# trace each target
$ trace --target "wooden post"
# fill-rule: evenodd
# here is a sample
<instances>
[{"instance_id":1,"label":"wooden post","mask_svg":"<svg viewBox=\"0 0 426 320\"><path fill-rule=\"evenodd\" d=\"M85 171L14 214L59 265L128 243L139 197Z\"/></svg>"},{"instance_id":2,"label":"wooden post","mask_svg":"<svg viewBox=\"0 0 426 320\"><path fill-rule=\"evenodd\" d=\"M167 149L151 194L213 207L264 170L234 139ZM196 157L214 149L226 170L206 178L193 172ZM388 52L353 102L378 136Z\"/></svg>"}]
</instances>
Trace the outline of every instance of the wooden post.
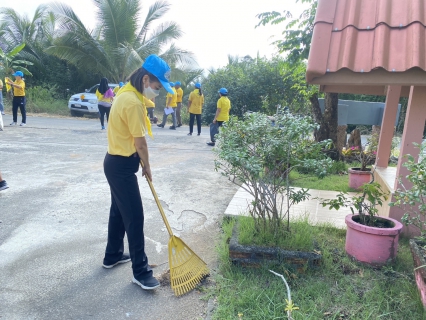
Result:
<instances>
[{"instance_id":1,"label":"wooden post","mask_svg":"<svg viewBox=\"0 0 426 320\"><path fill-rule=\"evenodd\" d=\"M386 103L383 115L382 126L380 133L377 153L376 160L376 166L384 168L387 168L391 151L392 139L394 134L394 130L397 112L398 108L398 104L401 92L401 86L389 86L387 92Z\"/></svg>"}]
</instances>

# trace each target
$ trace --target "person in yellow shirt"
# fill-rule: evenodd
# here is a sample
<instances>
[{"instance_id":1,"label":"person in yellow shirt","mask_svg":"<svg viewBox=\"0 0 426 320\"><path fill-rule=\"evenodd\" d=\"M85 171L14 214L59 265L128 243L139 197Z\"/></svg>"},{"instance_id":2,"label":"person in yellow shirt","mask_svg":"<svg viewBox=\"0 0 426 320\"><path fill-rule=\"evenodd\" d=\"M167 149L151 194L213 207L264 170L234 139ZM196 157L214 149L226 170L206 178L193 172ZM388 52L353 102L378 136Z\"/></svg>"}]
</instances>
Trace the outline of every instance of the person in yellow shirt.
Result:
<instances>
[{"instance_id":1,"label":"person in yellow shirt","mask_svg":"<svg viewBox=\"0 0 426 320\"><path fill-rule=\"evenodd\" d=\"M176 83L175 81L175 87L177 94L177 104L176 113L177 123L177 127L181 127L182 125L181 116L181 112L183 95L183 91L181 87L181 82L177 81Z\"/></svg>"},{"instance_id":2,"label":"person in yellow shirt","mask_svg":"<svg viewBox=\"0 0 426 320\"><path fill-rule=\"evenodd\" d=\"M164 111L162 123L157 125L159 127L164 128L165 125L169 114L171 113L172 115L173 125L169 127L169 129L176 130L176 118L177 98L177 93L174 87L176 85L172 82L170 82L170 86L172 87L173 93L168 93L166 97L166 107Z\"/></svg>"},{"instance_id":3,"label":"person in yellow shirt","mask_svg":"<svg viewBox=\"0 0 426 320\"><path fill-rule=\"evenodd\" d=\"M148 116L151 122L151 124L154 120L154 114L155 102L155 98L151 99L144 98L144 100L147 111Z\"/></svg>"},{"instance_id":4,"label":"person in yellow shirt","mask_svg":"<svg viewBox=\"0 0 426 320\"><path fill-rule=\"evenodd\" d=\"M201 84L196 82L195 86L195 90L190 93L188 104L188 111L190 115L189 130L189 131L188 135L191 136L193 132L194 118L196 118L197 122L197 130L198 134L196 135L200 136L201 130L201 121L202 107L204 103L204 96L201 89Z\"/></svg>"},{"instance_id":5,"label":"person in yellow shirt","mask_svg":"<svg viewBox=\"0 0 426 320\"><path fill-rule=\"evenodd\" d=\"M157 288L160 284L153 274L148 262L145 250L143 229L144 225L144 212L136 173L138 172L141 159L143 164L142 174L152 181L152 176L149 159L148 145L145 136L147 130L150 135L150 126L145 105L144 98L151 99L159 94L159 90L163 87L169 92L174 93L168 82L170 68L165 61L155 55L149 55L141 67L136 70L130 75L129 82L119 90L111 108L110 118L107 131L108 145L108 151L104 160L104 170L111 192L111 204L108 227L108 240L102 267L109 269L119 264L132 261L133 277L132 282L138 285L145 290L151 290ZM126 232L128 241L130 256L124 253L124 236Z\"/></svg>"},{"instance_id":6,"label":"person in yellow shirt","mask_svg":"<svg viewBox=\"0 0 426 320\"><path fill-rule=\"evenodd\" d=\"M116 94L117 96L117 92L118 92L120 88L124 86L124 83L123 82L119 82L119 85L118 86L114 88L113 92L115 97Z\"/></svg>"},{"instance_id":7,"label":"person in yellow shirt","mask_svg":"<svg viewBox=\"0 0 426 320\"><path fill-rule=\"evenodd\" d=\"M217 108L215 116L213 122L213 124L217 124L217 131L219 131L219 127L220 127L224 124L222 123L229 120L229 114L231 107L231 103L228 97L228 90L225 88L221 88L218 92L220 97L217 103ZM211 142L206 143L210 146L215 146L215 141L214 136L215 135L211 134Z\"/></svg>"},{"instance_id":8,"label":"person in yellow shirt","mask_svg":"<svg viewBox=\"0 0 426 320\"><path fill-rule=\"evenodd\" d=\"M4 111L3 98L2 89L3 91L3 83L1 79L0 80L0 111L1 115L5 115Z\"/></svg>"},{"instance_id":9,"label":"person in yellow shirt","mask_svg":"<svg viewBox=\"0 0 426 320\"><path fill-rule=\"evenodd\" d=\"M98 108L100 117L101 129L105 131L104 121L105 115L106 113L107 122L109 121L109 117L111 106L113 99L114 95L113 91L109 87L107 78L102 78L100 82L100 84L95 93L98 100Z\"/></svg>"},{"instance_id":10,"label":"person in yellow shirt","mask_svg":"<svg viewBox=\"0 0 426 320\"><path fill-rule=\"evenodd\" d=\"M14 95L12 103L13 122L9 125L17 125L17 113L19 107L22 117L22 121L20 126L26 126L26 106L25 87L25 83L23 79L24 74L20 71L16 71L13 75L15 79L14 83L10 81L6 83L13 87L13 95Z\"/></svg>"}]
</instances>

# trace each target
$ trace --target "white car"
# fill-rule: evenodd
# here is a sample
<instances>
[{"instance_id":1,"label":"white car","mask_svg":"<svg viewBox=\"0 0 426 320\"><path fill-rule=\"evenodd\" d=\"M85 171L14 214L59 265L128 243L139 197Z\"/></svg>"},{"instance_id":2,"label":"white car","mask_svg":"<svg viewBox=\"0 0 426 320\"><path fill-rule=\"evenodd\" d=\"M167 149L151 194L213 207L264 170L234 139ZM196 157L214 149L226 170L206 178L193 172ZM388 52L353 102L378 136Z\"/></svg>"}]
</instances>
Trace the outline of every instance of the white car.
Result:
<instances>
[{"instance_id":1,"label":"white car","mask_svg":"<svg viewBox=\"0 0 426 320\"><path fill-rule=\"evenodd\" d=\"M97 84L89 89L85 89L85 93L80 93L72 95L68 103L68 107L70 110L71 116L82 116L85 114L92 114L96 115L99 112L98 107L98 100L96 96L96 91L100 84ZM113 84L109 83L109 86L112 90L119 85L117 84Z\"/></svg>"}]
</instances>

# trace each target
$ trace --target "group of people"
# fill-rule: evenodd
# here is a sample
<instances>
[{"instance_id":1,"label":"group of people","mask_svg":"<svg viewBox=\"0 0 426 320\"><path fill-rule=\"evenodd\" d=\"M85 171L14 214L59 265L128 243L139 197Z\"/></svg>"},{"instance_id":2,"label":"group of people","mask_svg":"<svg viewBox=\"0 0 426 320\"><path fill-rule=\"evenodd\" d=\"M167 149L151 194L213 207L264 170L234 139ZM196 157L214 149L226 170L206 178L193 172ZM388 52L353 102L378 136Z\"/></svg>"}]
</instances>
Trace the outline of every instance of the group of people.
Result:
<instances>
[{"instance_id":1,"label":"group of people","mask_svg":"<svg viewBox=\"0 0 426 320\"><path fill-rule=\"evenodd\" d=\"M104 172L111 191L111 204L109 213L108 232L107 241L103 263L104 268L110 269L118 265L132 261L133 277L131 281L145 290L151 290L157 288L160 284L153 274L146 255L143 229L144 225L144 212L136 174L142 164L142 175L152 181L152 176L146 134L152 135L150 118L148 114L147 106L158 96L162 87L168 92L168 96L166 109L173 108L174 118L173 129L182 125L179 112L182 105L182 93L178 94L180 87L180 83L169 83L170 68L165 61L155 55L150 55L141 66L130 75L129 80L126 84L120 84L120 88L115 93L110 91L106 77L102 79L96 94L98 98L101 113L107 116L108 126L107 131L108 149L104 159ZM190 131L188 135L192 135L194 121L196 117L198 136L201 131L201 115L204 98L200 83L196 83L194 91L189 95L188 106L190 114ZM217 110L213 122L220 127L228 118L231 105L227 97L228 91L223 87L219 92L220 98L217 105ZM20 94L25 87L19 80L12 84ZM129 254L124 252L124 234L128 234ZM7 187L6 182L0 176L0 190ZM18 93L16 104L25 103ZM164 127L168 115L165 111L162 127ZM23 77L16 72L16 77ZM101 118L101 124L104 129L104 125Z\"/></svg>"},{"instance_id":2,"label":"group of people","mask_svg":"<svg viewBox=\"0 0 426 320\"><path fill-rule=\"evenodd\" d=\"M172 117L173 125L168 128L176 131L176 128L182 126L181 115L183 92L180 81L175 83L171 82L169 84L173 91L173 93L168 93L166 99L166 106L164 110L163 119L162 123L157 125L159 127L164 128L168 117L171 113ZM188 136L192 136L195 118L197 122L197 135L200 136L201 132L201 119L202 109L204 102L204 95L203 95L200 83L195 83L194 89L190 94L188 100L188 111L190 116L189 123L189 131ZM219 95L219 99L217 103L217 108L213 122L218 127L222 126L223 122L229 120L229 114L231 107L231 103L228 97L228 91L226 88L222 88L218 91ZM215 145L214 136L211 136L211 142L206 143L212 147Z\"/></svg>"}]
</instances>

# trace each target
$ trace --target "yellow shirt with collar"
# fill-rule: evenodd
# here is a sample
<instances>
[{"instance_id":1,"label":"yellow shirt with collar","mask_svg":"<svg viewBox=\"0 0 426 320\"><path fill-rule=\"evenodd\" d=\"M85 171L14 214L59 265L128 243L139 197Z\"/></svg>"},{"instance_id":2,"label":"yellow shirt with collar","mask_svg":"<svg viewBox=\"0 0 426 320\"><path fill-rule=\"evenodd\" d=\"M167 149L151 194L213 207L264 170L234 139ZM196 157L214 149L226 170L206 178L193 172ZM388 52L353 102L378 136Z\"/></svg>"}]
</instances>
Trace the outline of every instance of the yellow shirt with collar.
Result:
<instances>
[{"instance_id":1,"label":"yellow shirt with collar","mask_svg":"<svg viewBox=\"0 0 426 320\"><path fill-rule=\"evenodd\" d=\"M231 107L231 103L227 96L223 96L218 100L217 104L217 108L220 109L220 112L216 120L219 121L228 121L229 119L229 114Z\"/></svg>"},{"instance_id":2,"label":"yellow shirt with collar","mask_svg":"<svg viewBox=\"0 0 426 320\"><path fill-rule=\"evenodd\" d=\"M189 112L193 114L201 114L202 112L202 106L204 103L204 95L200 95L199 93L199 89L195 89L195 90L191 92L189 97L189 101L191 101L191 105L189 109Z\"/></svg>"},{"instance_id":3,"label":"yellow shirt with collar","mask_svg":"<svg viewBox=\"0 0 426 320\"><path fill-rule=\"evenodd\" d=\"M16 97L21 97L25 96L25 83L21 78L20 80L16 79L13 83L22 87L23 88L18 88L14 86L13 85L14 95Z\"/></svg>"},{"instance_id":4,"label":"yellow shirt with collar","mask_svg":"<svg viewBox=\"0 0 426 320\"><path fill-rule=\"evenodd\" d=\"M115 98L110 112L107 135L108 139L108 153L112 155L129 156L136 152L134 138L144 137L146 132L146 127L145 123L146 119L146 110L143 104L133 92L123 92Z\"/></svg>"},{"instance_id":5,"label":"yellow shirt with collar","mask_svg":"<svg viewBox=\"0 0 426 320\"><path fill-rule=\"evenodd\" d=\"M103 102L111 104L112 99L111 97L107 98L103 97L105 96L99 92L97 88L95 95L96 93L96 96L98 100L98 102Z\"/></svg>"},{"instance_id":6,"label":"yellow shirt with collar","mask_svg":"<svg viewBox=\"0 0 426 320\"><path fill-rule=\"evenodd\" d=\"M177 89L176 88L177 96L177 103L181 103L183 98L183 91L181 87Z\"/></svg>"},{"instance_id":7,"label":"yellow shirt with collar","mask_svg":"<svg viewBox=\"0 0 426 320\"><path fill-rule=\"evenodd\" d=\"M174 92L174 94L168 93L167 92L166 100L166 104L167 102L170 97L172 98L170 104L166 107L170 107L168 106L175 108L177 107L177 93L175 88L173 86L172 88Z\"/></svg>"},{"instance_id":8,"label":"yellow shirt with collar","mask_svg":"<svg viewBox=\"0 0 426 320\"><path fill-rule=\"evenodd\" d=\"M155 103L151 100L150 100L145 97L144 98L144 103L147 108L155 108Z\"/></svg>"}]
</instances>

